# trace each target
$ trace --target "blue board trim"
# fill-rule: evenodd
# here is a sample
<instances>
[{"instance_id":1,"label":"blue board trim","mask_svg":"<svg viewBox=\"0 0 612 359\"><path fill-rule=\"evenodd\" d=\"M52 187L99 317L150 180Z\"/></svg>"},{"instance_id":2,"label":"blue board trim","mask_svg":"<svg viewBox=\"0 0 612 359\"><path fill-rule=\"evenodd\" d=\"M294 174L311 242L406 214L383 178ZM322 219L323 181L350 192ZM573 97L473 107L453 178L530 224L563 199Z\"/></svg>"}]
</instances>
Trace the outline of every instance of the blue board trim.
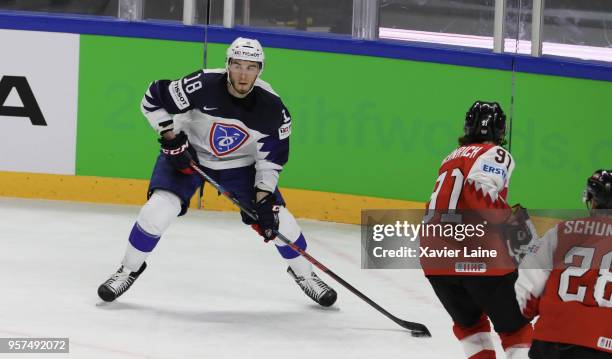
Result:
<instances>
[{"instance_id":1,"label":"blue board trim","mask_svg":"<svg viewBox=\"0 0 612 359\"><path fill-rule=\"evenodd\" d=\"M515 71L525 73L541 74L594 80L607 81L612 81L612 64L608 63L595 61L583 62L577 59L573 59L551 56L544 56L540 58L532 57L524 55L514 55L515 67Z\"/></svg>"},{"instance_id":2,"label":"blue board trim","mask_svg":"<svg viewBox=\"0 0 612 359\"><path fill-rule=\"evenodd\" d=\"M505 54L494 54L489 50L387 40L372 41L358 40L343 35L310 33L241 27L229 29L218 26L208 26L208 42L229 43L237 36L249 36L258 38L264 46L270 47L379 57L418 61L510 71L607 81L612 81L612 64L603 62L587 61L549 56L538 58L523 55ZM37 13L12 11L0 11L0 28L9 29L142 38L195 42L202 42L204 38L204 26L188 26L175 22L132 22L109 17L74 15L53 15Z\"/></svg>"}]
</instances>

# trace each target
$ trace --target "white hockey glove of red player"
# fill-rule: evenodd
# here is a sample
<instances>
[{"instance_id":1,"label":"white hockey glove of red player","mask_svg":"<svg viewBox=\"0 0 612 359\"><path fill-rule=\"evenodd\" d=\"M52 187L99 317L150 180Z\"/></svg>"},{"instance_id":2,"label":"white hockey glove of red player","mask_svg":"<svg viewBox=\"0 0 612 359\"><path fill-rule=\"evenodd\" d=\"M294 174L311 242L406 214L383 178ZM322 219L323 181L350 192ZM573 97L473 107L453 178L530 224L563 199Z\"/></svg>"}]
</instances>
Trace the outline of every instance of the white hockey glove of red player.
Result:
<instances>
[{"instance_id":1,"label":"white hockey glove of red player","mask_svg":"<svg viewBox=\"0 0 612 359\"><path fill-rule=\"evenodd\" d=\"M518 264L526 254L528 246L532 239L538 238L536 229L528 214L527 209L518 204L512 206L512 213L504 225L504 235L508 251L510 255L515 261Z\"/></svg>"},{"instance_id":2,"label":"white hockey glove of red player","mask_svg":"<svg viewBox=\"0 0 612 359\"><path fill-rule=\"evenodd\" d=\"M254 209L257 215L257 222L251 225L263 238L265 242L272 240L276 237L275 231L278 231L279 225L279 218L278 214L280 210L280 206L276 204L276 199L273 193L269 193L254 204Z\"/></svg>"}]
</instances>

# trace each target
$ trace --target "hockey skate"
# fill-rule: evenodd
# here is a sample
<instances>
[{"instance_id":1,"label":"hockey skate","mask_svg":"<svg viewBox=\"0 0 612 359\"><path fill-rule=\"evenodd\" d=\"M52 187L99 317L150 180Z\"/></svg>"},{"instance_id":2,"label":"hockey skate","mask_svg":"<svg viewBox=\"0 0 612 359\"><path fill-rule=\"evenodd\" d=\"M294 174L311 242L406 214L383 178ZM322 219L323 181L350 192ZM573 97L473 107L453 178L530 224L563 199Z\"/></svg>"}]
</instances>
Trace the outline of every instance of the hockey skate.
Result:
<instances>
[{"instance_id":1,"label":"hockey skate","mask_svg":"<svg viewBox=\"0 0 612 359\"><path fill-rule=\"evenodd\" d=\"M335 290L330 287L325 283L312 271L309 277L299 276L293 271L291 267L288 267L287 272L296 282L305 294L320 305L324 307L328 307L334 304L337 298L337 294Z\"/></svg>"},{"instance_id":2,"label":"hockey skate","mask_svg":"<svg viewBox=\"0 0 612 359\"><path fill-rule=\"evenodd\" d=\"M122 265L115 273L98 288L98 294L101 299L107 302L112 302L129 289L135 281L147 267L146 263L145 261L137 272L127 272Z\"/></svg>"}]
</instances>

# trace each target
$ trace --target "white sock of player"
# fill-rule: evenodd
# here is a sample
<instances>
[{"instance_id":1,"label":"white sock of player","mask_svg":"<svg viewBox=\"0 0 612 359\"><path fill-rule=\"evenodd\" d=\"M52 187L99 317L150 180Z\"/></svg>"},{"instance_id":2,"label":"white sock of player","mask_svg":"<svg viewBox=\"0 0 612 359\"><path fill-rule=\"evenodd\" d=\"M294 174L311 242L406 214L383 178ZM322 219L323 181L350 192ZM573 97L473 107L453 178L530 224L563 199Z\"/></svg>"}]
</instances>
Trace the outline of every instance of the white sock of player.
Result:
<instances>
[{"instance_id":1,"label":"white sock of player","mask_svg":"<svg viewBox=\"0 0 612 359\"><path fill-rule=\"evenodd\" d=\"M476 359L495 358L495 353L492 338L490 333L483 332L479 332L471 335L460 340L467 358L472 359Z\"/></svg>"},{"instance_id":2,"label":"white sock of player","mask_svg":"<svg viewBox=\"0 0 612 359\"><path fill-rule=\"evenodd\" d=\"M142 208L130 235L130 236L122 263L125 268L131 271L137 271L155 247L161 236L177 217L181 210L181 200L174 194L170 192L162 190L155 190L151 197Z\"/></svg>"},{"instance_id":3,"label":"white sock of player","mask_svg":"<svg viewBox=\"0 0 612 359\"><path fill-rule=\"evenodd\" d=\"M505 350L506 355L506 359L528 359L529 357L528 353L530 348L521 347L515 348L516 347L512 347Z\"/></svg>"},{"instance_id":4,"label":"white sock of player","mask_svg":"<svg viewBox=\"0 0 612 359\"><path fill-rule=\"evenodd\" d=\"M279 214L279 232L286 236L290 240L302 248L306 248L306 241L297 222L293 216L285 207L281 207ZM305 259L300 255L295 255L296 253L292 249L279 239L275 239L274 242L281 255L297 275L304 276L309 275L312 271L312 264Z\"/></svg>"},{"instance_id":5,"label":"white sock of player","mask_svg":"<svg viewBox=\"0 0 612 359\"><path fill-rule=\"evenodd\" d=\"M151 252L143 252L135 248L132 244L128 242L122 262L122 264L125 268L131 272L136 272L145 261L148 256Z\"/></svg>"},{"instance_id":6,"label":"white sock of player","mask_svg":"<svg viewBox=\"0 0 612 359\"><path fill-rule=\"evenodd\" d=\"M286 260L289 265L297 275L301 276L305 276L309 275L313 271L313 267L311 263L306 260L305 258L300 255L300 256L290 259L286 259Z\"/></svg>"},{"instance_id":7,"label":"white sock of player","mask_svg":"<svg viewBox=\"0 0 612 359\"><path fill-rule=\"evenodd\" d=\"M453 327L453 332L462 345L467 358L472 359L495 359L495 351L490 331L490 324L487 317L483 314L478 322L470 327L462 327L455 323Z\"/></svg>"}]
</instances>

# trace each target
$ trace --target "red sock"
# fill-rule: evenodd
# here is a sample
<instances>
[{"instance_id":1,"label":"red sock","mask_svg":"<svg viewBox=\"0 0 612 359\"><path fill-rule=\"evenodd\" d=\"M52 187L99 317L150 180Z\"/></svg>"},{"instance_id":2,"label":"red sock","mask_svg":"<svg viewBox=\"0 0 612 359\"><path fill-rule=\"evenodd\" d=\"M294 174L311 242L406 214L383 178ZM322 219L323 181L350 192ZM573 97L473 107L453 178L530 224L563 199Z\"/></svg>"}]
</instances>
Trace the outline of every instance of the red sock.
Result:
<instances>
[{"instance_id":1,"label":"red sock","mask_svg":"<svg viewBox=\"0 0 612 359\"><path fill-rule=\"evenodd\" d=\"M528 323L517 331L508 333L499 333L503 348L506 353L507 358L527 358L527 352L531 345L532 339L533 330L532 325Z\"/></svg>"}]
</instances>

